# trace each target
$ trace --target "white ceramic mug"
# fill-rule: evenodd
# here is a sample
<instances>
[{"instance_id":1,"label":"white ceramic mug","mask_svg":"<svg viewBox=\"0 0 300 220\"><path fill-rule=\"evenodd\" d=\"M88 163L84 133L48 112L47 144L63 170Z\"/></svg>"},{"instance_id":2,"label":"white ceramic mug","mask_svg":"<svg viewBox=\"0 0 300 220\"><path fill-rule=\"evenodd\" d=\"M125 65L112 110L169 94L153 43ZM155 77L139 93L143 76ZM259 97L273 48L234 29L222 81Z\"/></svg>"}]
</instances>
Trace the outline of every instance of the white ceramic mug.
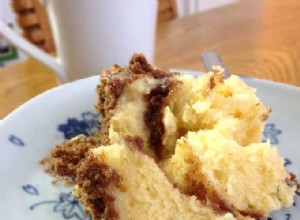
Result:
<instances>
[{"instance_id":1,"label":"white ceramic mug","mask_svg":"<svg viewBox=\"0 0 300 220\"><path fill-rule=\"evenodd\" d=\"M133 53L144 53L148 60L152 62L153 56L158 0L92 0L88 1L82 0L43 0L46 7L50 22L57 51L58 57L59 58L55 59L42 51L12 31L4 22L0 21L0 33L10 41L24 51L53 69L61 83L70 81L101 73L103 69L108 68L114 63L125 65L131 57Z\"/></svg>"}]
</instances>

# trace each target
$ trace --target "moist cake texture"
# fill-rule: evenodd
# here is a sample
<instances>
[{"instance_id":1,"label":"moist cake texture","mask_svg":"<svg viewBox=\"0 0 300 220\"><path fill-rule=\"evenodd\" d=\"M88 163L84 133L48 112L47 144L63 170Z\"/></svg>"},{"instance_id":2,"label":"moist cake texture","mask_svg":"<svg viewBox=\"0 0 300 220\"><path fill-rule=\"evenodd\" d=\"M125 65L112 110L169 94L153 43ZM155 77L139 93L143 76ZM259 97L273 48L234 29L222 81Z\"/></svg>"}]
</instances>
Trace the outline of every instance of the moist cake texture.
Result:
<instances>
[{"instance_id":1,"label":"moist cake texture","mask_svg":"<svg viewBox=\"0 0 300 220\"><path fill-rule=\"evenodd\" d=\"M74 191L79 197L81 202L88 207L98 207L97 195L95 200L91 199L95 194L95 188L99 189L101 196L107 205L105 212L92 212L95 219L107 218L108 219L200 219L235 219L231 213L218 212L216 213L209 207L203 206L199 200L194 196L190 196L183 194L171 184L152 158L130 146L114 144L109 146L103 146L92 150L78 171L77 186ZM98 182L93 175L88 175L96 169L100 169L94 175L102 175Z\"/></svg>"},{"instance_id":2,"label":"moist cake texture","mask_svg":"<svg viewBox=\"0 0 300 220\"><path fill-rule=\"evenodd\" d=\"M276 148L272 147L267 143L254 143L245 147L241 146L237 142L215 130L190 132L186 136L177 141L175 153L166 164L165 171L171 181L176 184L185 193L191 195L196 195L197 198L205 203L218 209L225 210L232 213L238 213L256 218L267 217L270 212L284 206L292 205L295 188L289 187L285 180L288 175L283 165L285 160L278 156Z\"/></svg>"},{"instance_id":3,"label":"moist cake texture","mask_svg":"<svg viewBox=\"0 0 300 220\"><path fill-rule=\"evenodd\" d=\"M288 173L284 167L284 161L278 154L276 148L267 143L261 143L264 125L271 111L269 107L264 106L255 94L255 90L247 85L237 76L233 75L224 80L221 67L213 67L212 71L202 76L192 76L161 71L148 64L144 56L136 53L131 59L128 68L115 65L100 76L100 83L97 89L99 99L96 107L101 117L101 131L89 137L81 136L55 147L49 160L48 172L57 176L66 178L76 183L74 193L95 220L102 219L245 219L266 218L271 211L292 205L296 188L299 187L294 175Z\"/></svg>"}]
</instances>

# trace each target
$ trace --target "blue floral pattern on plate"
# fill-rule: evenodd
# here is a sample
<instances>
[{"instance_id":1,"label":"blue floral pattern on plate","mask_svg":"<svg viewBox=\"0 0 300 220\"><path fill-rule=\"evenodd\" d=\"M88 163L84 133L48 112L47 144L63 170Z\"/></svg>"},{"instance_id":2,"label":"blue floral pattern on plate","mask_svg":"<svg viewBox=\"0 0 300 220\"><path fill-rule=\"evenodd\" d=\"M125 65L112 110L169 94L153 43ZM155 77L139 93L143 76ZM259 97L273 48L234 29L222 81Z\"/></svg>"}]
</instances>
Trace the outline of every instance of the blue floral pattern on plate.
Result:
<instances>
[{"instance_id":1,"label":"blue floral pattern on plate","mask_svg":"<svg viewBox=\"0 0 300 220\"><path fill-rule=\"evenodd\" d=\"M50 200L45 200L35 203L29 207L30 210L34 210L38 207L42 205L53 205L53 212L62 214L61 216L65 219L71 219L86 220L91 219L91 216L85 214L83 209L80 204L78 200L73 196L71 192L67 193L61 192L58 199ZM101 128L99 124L99 115L89 111L81 113L80 118L74 118L74 117L66 119L66 123L62 123L57 126L57 130L63 134L65 139L70 139L80 134L89 135L94 131ZM37 188L30 184L27 184L22 186L23 191L29 195L33 196L34 195L36 196L40 194ZM21 139L20 139L15 136L13 136L16 143L23 143Z\"/></svg>"},{"instance_id":2,"label":"blue floral pattern on plate","mask_svg":"<svg viewBox=\"0 0 300 220\"><path fill-rule=\"evenodd\" d=\"M26 145L25 144L24 141L17 136L13 134L11 134L8 138L9 142L10 142L15 145L18 146L22 147Z\"/></svg>"},{"instance_id":3,"label":"blue floral pattern on plate","mask_svg":"<svg viewBox=\"0 0 300 220\"><path fill-rule=\"evenodd\" d=\"M99 115L88 111L81 114L81 118L80 119L74 118L68 118L66 123L60 124L58 126L58 131L62 132L64 134L64 138L66 139L70 139L80 134L89 135L89 134L97 129L100 129L99 120Z\"/></svg>"},{"instance_id":4,"label":"blue floral pattern on plate","mask_svg":"<svg viewBox=\"0 0 300 220\"><path fill-rule=\"evenodd\" d=\"M31 195L39 195L39 193L36 187L33 186L29 184L24 185L22 187L23 191Z\"/></svg>"},{"instance_id":5,"label":"blue floral pattern on plate","mask_svg":"<svg viewBox=\"0 0 300 220\"><path fill-rule=\"evenodd\" d=\"M281 134L283 132L279 129L275 127L277 126L273 123L268 123L270 124L266 124L265 127L263 134L263 142L267 142L265 141L270 140L270 143L274 145L280 144L279 143L279 141L277 136Z\"/></svg>"},{"instance_id":6,"label":"blue floral pattern on plate","mask_svg":"<svg viewBox=\"0 0 300 220\"><path fill-rule=\"evenodd\" d=\"M53 207L53 212L57 213L61 213L63 218L66 219L72 219L72 218L80 220L90 220L91 216L85 214L83 209L77 199L73 196L71 192L65 193L61 192L58 199L42 201L36 203L30 206L29 209L32 210L42 205L52 205ZM37 188L30 184L27 184L23 186L22 187L23 190L30 195L39 195L39 192Z\"/></svg>"},{"instance_id":7,"label":"blue floral pattern on plate","mask_svg":"<svg viewBox=\"0 0 300 220\"><path fill-rule=\"evenodd\" d=\"M285 216L284 220L291 220L291 214L285 214ZM268 217L270 218L265 219L268 220L277 220L273 218ZM261 220L263 219L258 219Z\"/></svg>"}]
</instances>

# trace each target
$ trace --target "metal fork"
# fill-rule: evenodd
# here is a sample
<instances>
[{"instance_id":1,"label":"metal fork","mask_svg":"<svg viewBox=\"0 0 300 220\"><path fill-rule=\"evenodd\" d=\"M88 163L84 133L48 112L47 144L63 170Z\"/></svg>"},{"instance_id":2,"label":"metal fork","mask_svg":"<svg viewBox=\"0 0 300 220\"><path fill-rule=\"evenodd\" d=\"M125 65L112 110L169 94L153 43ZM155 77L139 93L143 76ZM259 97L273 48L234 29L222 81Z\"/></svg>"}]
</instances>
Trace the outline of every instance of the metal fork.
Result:
<instances>
[{"instance_id":1,"label":"metal fork","mask_svg":"<svg viewBox=\"0 0 300 220\"><path fill-rule=\"evenodd\" d=\"M224 78L228 78L230 75L230 74L227 67L226 67L224 63L220 57L216 52L204 52L206 53L202 53L201 56L203 62L205 66L205 67L208 71L211 70L212 66L221 66L224 70Z\"/></svg>"}]
</instances>

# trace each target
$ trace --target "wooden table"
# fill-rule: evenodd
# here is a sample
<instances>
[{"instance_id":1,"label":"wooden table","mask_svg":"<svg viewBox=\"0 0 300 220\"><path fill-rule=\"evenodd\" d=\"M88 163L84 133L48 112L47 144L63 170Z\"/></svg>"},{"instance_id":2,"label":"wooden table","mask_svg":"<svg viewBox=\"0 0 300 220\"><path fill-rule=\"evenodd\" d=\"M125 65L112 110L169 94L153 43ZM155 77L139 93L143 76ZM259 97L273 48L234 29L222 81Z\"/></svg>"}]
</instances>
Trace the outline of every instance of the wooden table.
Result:
<instances>
[{"instance_id":1,"label":"wooden table","mask_svg":"<svg viewBox=\"0 0 300 220\"><path fill-rule=\"evenodd\" d=\"M218 51L232 73L277 81L300 87L300 1L296 0L276 1L269 0L253 1L241 0L240 2L220 8L167 22L158 24L155 58L155 65L161 68L177 68L195 70L203 70L204 68L200 60L200 53L207 51ZM29 60L0 69L0 119L4 118L10 112L31 98L58 85L50 69L30 58Z\"/></svg>"}]
</instances>

